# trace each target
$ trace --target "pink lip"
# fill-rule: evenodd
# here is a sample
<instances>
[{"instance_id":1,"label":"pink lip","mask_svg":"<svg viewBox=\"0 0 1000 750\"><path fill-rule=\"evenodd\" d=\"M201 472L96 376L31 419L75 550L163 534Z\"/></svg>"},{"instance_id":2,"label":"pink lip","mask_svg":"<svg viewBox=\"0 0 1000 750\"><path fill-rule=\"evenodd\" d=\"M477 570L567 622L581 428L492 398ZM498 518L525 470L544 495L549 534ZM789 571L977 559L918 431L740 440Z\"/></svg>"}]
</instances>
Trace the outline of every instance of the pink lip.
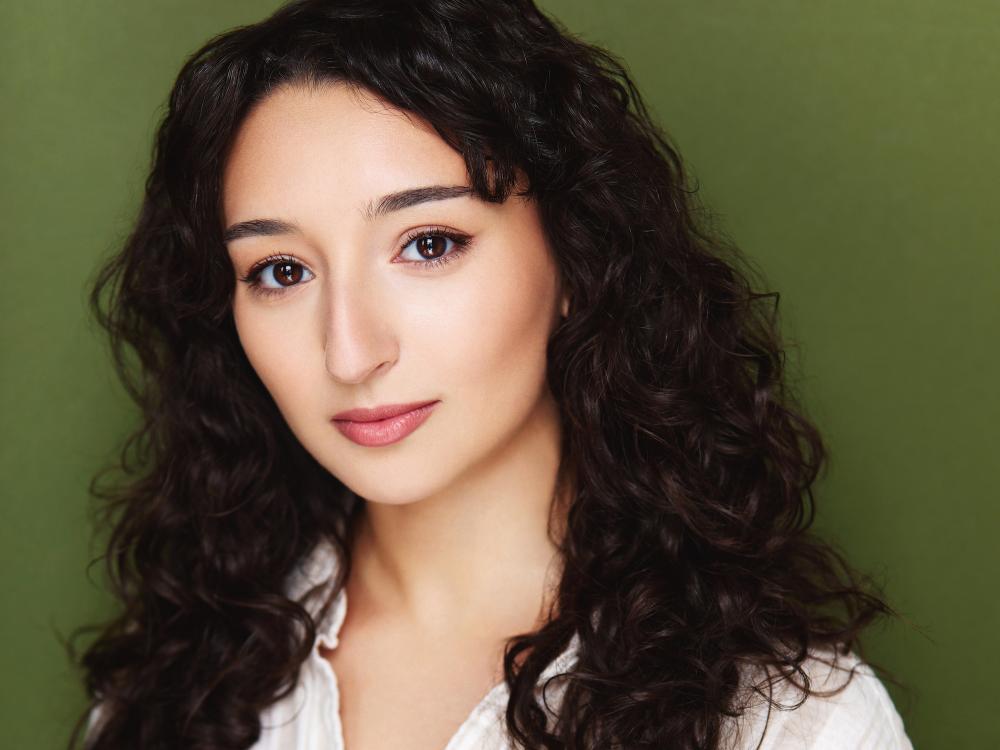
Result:
<instances>
[{"instance_id":1,"label":"pink lip","mask_svg":"<svg viewBox=\"0 0 1000 750\"><path fill-rule=\"evenodd\" d=\"M429 416L439 401L431 401L412 404L392 405L370 409L356 409L338 413L332 420L339 431L349 439L358 444L372 447L388 445L401 440L419 427Z\"/></svg>"}]
</instances>

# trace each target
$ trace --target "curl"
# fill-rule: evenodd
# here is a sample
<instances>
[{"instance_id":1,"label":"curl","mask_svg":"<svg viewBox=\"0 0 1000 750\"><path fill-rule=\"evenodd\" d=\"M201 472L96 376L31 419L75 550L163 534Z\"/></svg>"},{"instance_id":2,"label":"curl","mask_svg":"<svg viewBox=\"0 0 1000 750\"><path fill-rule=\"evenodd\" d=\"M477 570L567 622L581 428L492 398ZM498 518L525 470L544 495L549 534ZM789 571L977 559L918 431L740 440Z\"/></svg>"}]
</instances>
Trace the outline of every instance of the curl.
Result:
<instances>
[{"instance_id":1,"label":"curl","mask_svg":"<svg viewBox=\"0 0 1000 750\"><path fill-rule=\"evenodd\" d=\"M124 474L109 491L92 485L111 533L104 558L121 611L82 657L88 694L106 709L89 737L90 748L248 748L260 735L259 711L291 691L317 631L314 619L286 590L290 573L320 539L334 540L342 565L341 587L350 569L350 530L360 502L300 447L240 349L230 310L233 276L221 239L220 172L237 128L251 108L279 86L347 82L425 120L465 159L473 189L483 200L504 201L523 172L571 299L569 315L553 333L547 348L548 384L559 405L564 437L560 476L574 487L560 548L564 563L556 615L539 630L510 638L503 665L510 695L505 717L511 738L525 748L640 747L709 748L718 746L726 725L779 677L804 676L803 662L818 649L859 650L862 629L892 610L834 548L812 535L815 481L826 459L823 441L788 388L775 292L761 293L753 269L732 244L711 229L678 153L653 120L626 69L612 54L573 37L526 0L290 2L265 21L218 35L188 59L176 80L157 137L144 199L134 230L94 280L90 303L108 333L117 369L142 418L117 464ZM566 691L554 724L534 692L540 674L576 633L580 635L579 661L562 675Z\"/></svg>"}]
</instances>

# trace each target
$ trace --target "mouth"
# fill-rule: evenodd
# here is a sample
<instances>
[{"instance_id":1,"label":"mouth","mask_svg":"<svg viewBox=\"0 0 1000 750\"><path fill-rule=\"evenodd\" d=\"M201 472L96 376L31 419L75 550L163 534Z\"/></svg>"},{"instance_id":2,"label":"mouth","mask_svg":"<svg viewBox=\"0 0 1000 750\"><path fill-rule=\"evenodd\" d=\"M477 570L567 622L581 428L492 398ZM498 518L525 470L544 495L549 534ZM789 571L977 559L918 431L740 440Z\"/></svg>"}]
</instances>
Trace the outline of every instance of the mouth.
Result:
<instances>
[{"instance_id":1,"label":"mouth","mask_svg":"<svg viewBox=\"0 0 1000 750\"><path fill-rule=\"evenodd\" d=\"M395 405L373 409L359 409L338 413L332 420L337 429L346 437L357 444L369 447L385 446L398 442L420 427L429 417L439 401L432 401L415 404Z\"/></svg>"}]
</instances>

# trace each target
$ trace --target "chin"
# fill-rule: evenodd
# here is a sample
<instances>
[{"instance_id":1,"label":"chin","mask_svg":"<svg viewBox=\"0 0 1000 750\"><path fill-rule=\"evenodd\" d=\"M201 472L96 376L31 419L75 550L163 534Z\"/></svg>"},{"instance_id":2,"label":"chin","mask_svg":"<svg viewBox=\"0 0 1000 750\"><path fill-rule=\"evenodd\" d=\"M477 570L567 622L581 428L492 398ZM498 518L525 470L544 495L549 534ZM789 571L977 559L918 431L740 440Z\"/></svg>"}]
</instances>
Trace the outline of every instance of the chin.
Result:
<instances>
[{"instance_id":1,"label":"chin","mask_svg":"<svg viewBox=\"0 0 1000 750\"><path fill-rule=\"evenodd\" d=\"M373 471L371 473L360 471L356 465L348 476L337 476L353 492L368 502L400 506L418 502L443 490L450 484L451 477L441 473L414 475L401 470L392 477L383 472Z\"/></svg>"},{"instance_id":2,"label":"chin","mask_svg":"<svg viewBox=\"0 0 1000 750\"><path fill-rule=\"evenodd\" d=\"M380 448L367 448L351 444L347 449L339 445L331 452L331 445L336 440L328 440L323 447L324 456L312 453L324 467L355 494L369 501L390 505L406 505L443 491L463 472L463 466L468 463L467 458L422 444L405 446L405 450L391 450L395 447L403 448L405 441L396 446Z\"/></svg>"},{"instance_id":3,"label":"chin","mask_svg":"<svg viewBox=\"0 0 1000 750\"><path fill-rule=\"evenodd\" d=\"M389 505L407 505L447 491L500 453L517 432L517 423L500 424L495 421L476 419L470 420L480 425L478 430L471 429L467 423L455 425L445 420L435 421L433 415L430 420L400 442L391 445L371 448L355 444L343 436L331 425L324 424L322 429L311 430L300 438L304 447L334 476L355 494L368 501Z\"/></svg>"}]
</instances>

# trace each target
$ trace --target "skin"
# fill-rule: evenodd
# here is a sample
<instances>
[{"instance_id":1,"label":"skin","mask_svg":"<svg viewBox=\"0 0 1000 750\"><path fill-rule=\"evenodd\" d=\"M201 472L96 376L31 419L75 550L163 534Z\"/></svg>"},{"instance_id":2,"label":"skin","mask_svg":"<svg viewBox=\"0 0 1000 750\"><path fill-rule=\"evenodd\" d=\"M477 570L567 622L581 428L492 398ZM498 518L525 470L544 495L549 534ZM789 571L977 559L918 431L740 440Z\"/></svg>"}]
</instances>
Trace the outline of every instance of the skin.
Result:
<instances>
[{"instance_id":1,"label":"skin","mask_svg":"<svg viewBox=\"0 0 1000 750\"><path fill-rule=\"evenodd\" d=\"M280 88L253 109L239 130L223 174L224 227L253 219L278 219L298 227L287 235L243 237L226 243L236 277L243 278L254 263L272 254L290 254L302 266L294 280L281 275L282 260L264 270L260 284L280 292L271 298L254 295L246 283L237 283L232 307L242 347L295 435L316 460L367 502L354 546L347 625L362 618L383 633L406 634L409 646L416 642L482 643L484 631L495 639L536 626L557 577L555 547L546 533L559 459L560 431L557 408L545 383L545 343L568 303L534 202L514 195L499 206L466 195L412 206L370 221L363 214L366 204L396 190L432 185L470 185L463 160L426 122L393 108L364 91L329 83ZM335 429L330 417L348 408L441 399L428 421L400 442L376 448L356 445ZM436 268L417 268L436 253L418 240L403 246L406 232L440 225L473 237L467 252Z\"/></svg>"}]
</instances>

